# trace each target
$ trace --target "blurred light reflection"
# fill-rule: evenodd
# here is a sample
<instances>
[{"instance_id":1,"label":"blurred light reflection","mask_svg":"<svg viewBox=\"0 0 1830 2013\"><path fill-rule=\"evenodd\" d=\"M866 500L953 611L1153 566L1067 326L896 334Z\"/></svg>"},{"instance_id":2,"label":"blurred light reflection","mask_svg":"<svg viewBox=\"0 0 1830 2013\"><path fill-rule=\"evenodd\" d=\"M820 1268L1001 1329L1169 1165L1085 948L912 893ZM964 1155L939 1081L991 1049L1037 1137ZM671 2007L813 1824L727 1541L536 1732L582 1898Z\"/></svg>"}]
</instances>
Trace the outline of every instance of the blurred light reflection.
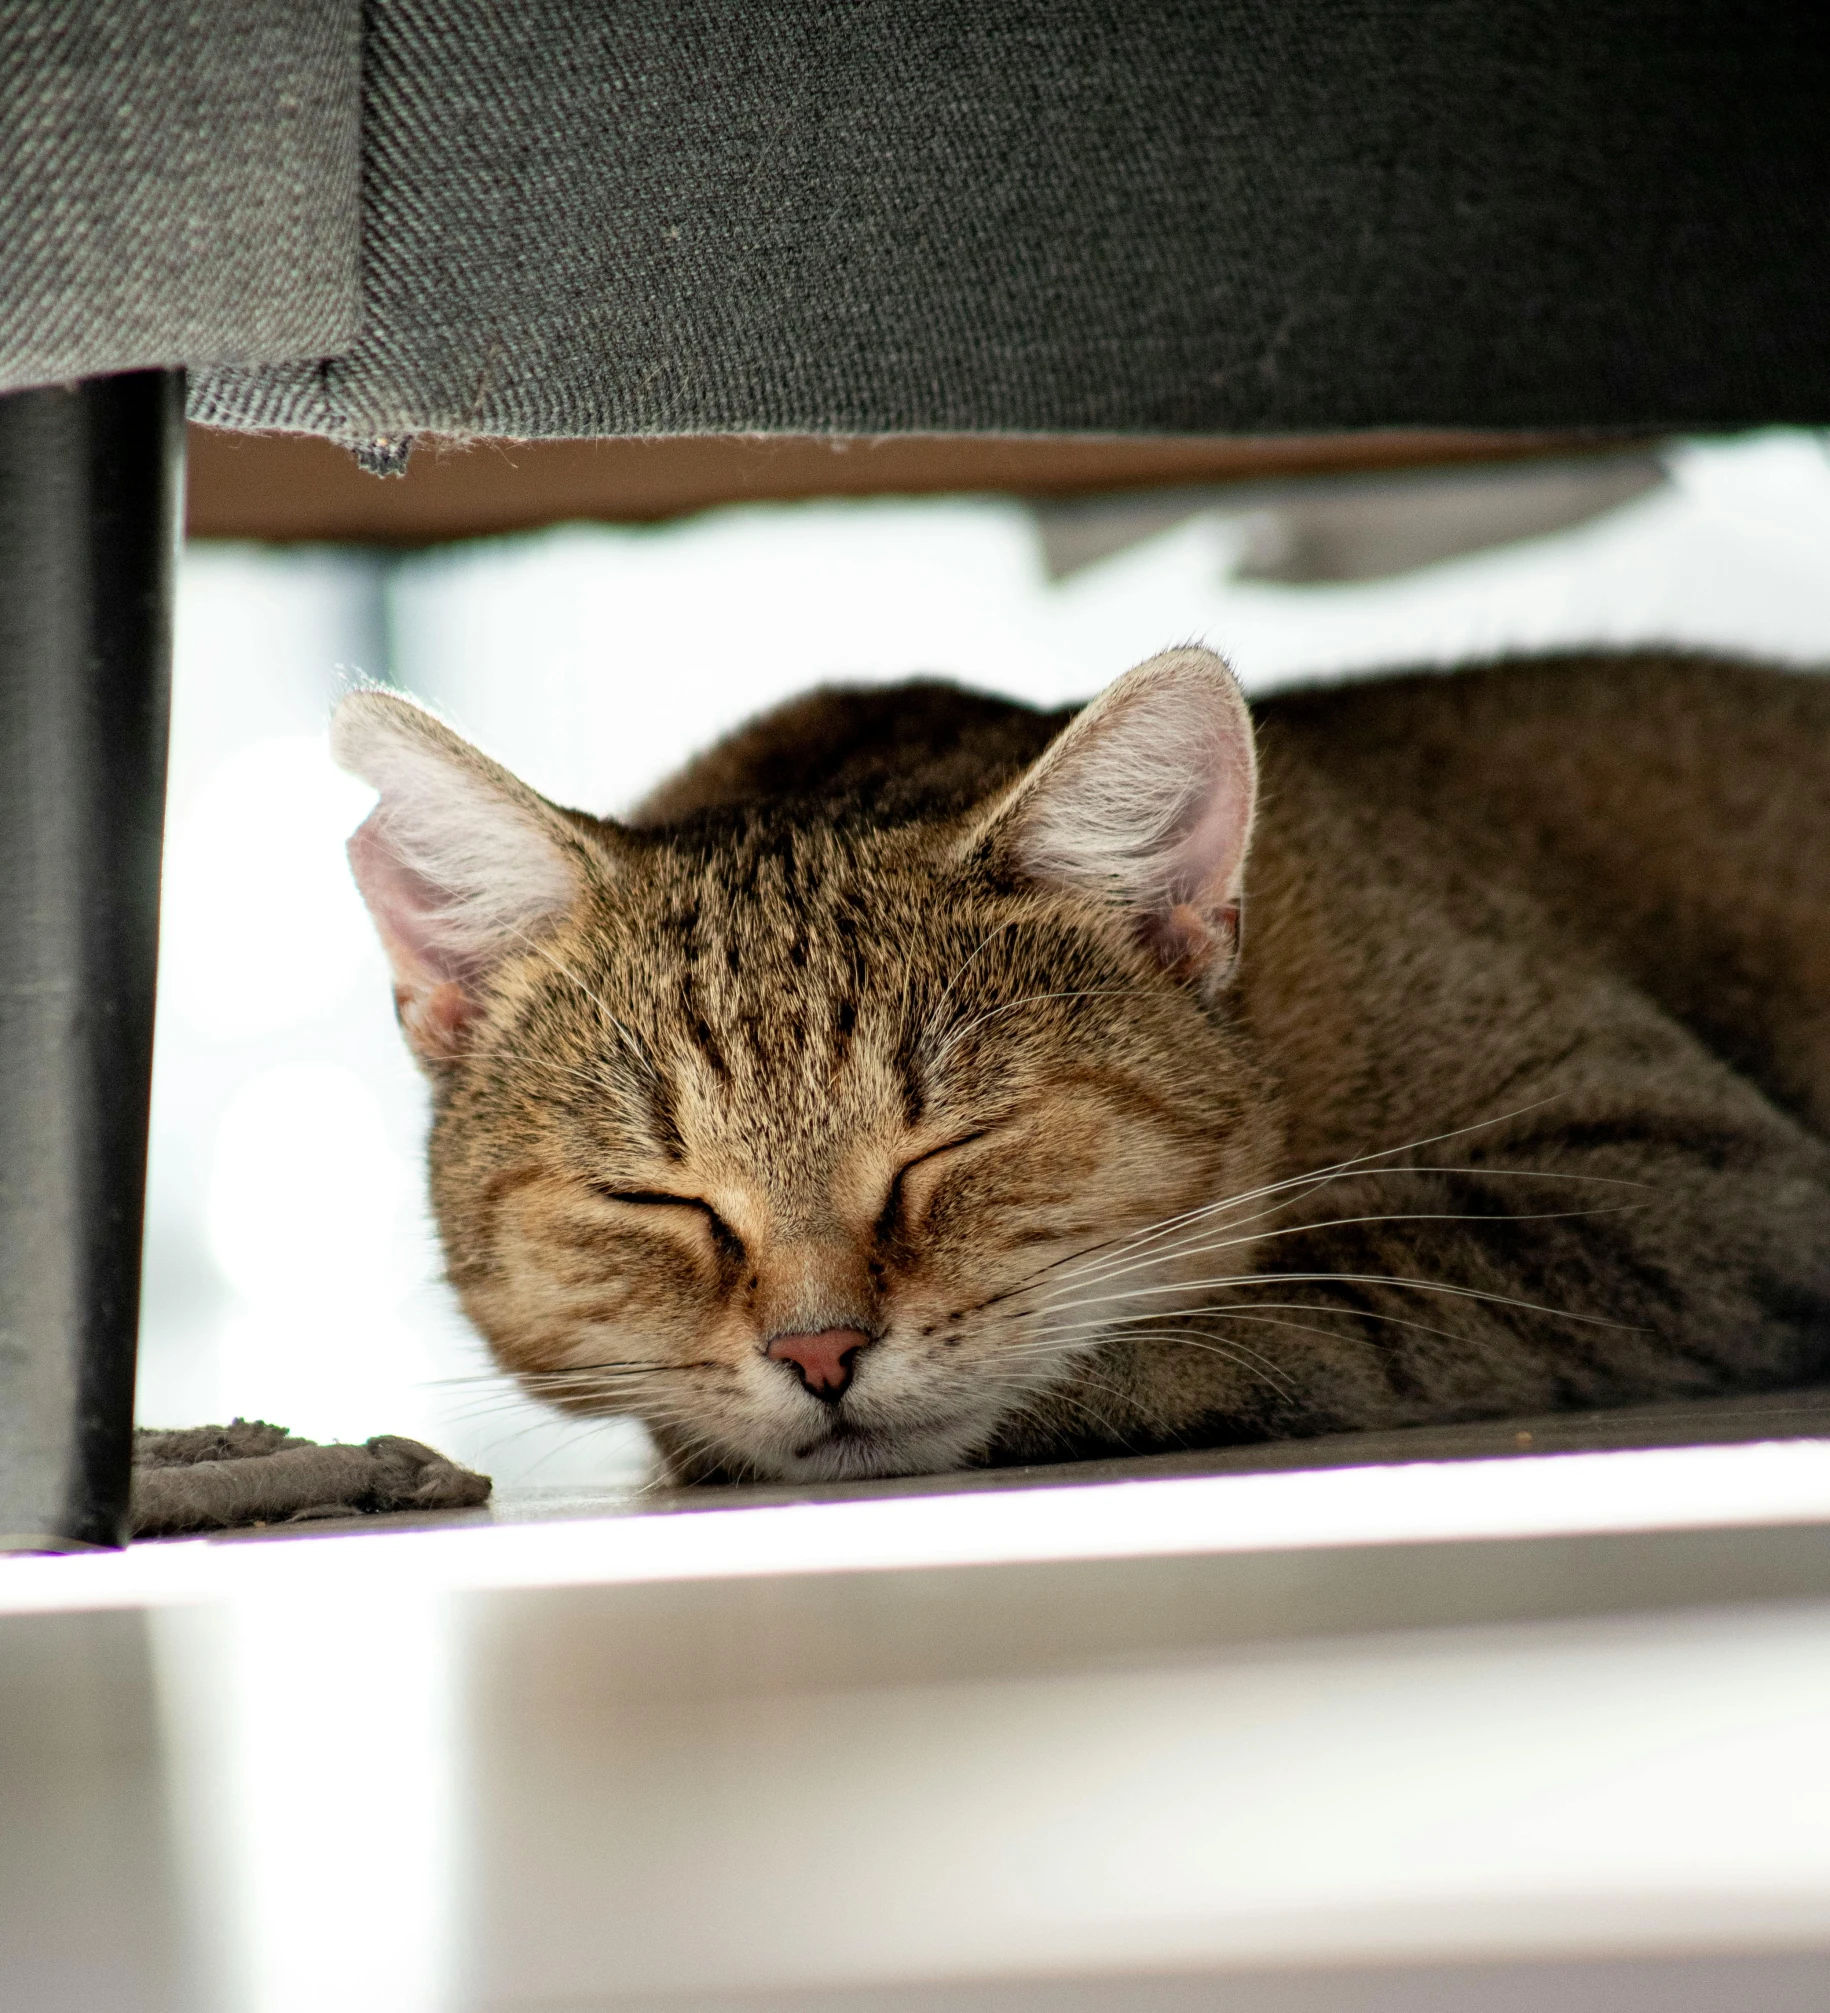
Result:
<instances>
[{"instance_id":1,"label":"blurred light reflection","mask_svg":"<svg viewBox=\"0 0 1830 2013\"><path fill-rule=\"evenodd\" d=\"M420 1171L410 1145L390 1129L378 1098L351 1068L333 1063L292 1061L245 1080L225 1110L215 1134L205 1208L208 1246L225 1279L255 1308L378 1310L395 1304L425 1277L434 1255L416 1220Z\"/></svg>"},{"instance_id":2,"label":"blurred light reflection","mask_svg":"<svg viewBox=\"0 0 1830 2013\"><path fill-rule=\"evenodd\" d=\"M455 1843L459 1832L447 1608L436 1595L354 1589L318 1597L255 1598L156 1617L154 1642L197 1964L223 2013L433 2013L449 2004Z\"/></svg>"}]
</instances>

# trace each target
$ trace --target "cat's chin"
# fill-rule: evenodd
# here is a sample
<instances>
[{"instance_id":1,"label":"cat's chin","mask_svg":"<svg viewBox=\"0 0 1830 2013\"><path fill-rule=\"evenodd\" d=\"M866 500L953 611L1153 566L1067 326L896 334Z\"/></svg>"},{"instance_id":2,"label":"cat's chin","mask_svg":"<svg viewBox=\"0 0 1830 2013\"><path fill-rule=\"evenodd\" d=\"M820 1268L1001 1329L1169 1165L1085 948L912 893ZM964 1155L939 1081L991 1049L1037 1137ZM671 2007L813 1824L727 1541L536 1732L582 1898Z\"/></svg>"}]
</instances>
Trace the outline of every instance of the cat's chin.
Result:
<instances>
[{"instance_id":1,"label":"cat's chin","mask_svg":"<svg viewBox=\"0 0 1830 2013\"><path fill-rule=\"evenodd\" d=\"M986 1437L984 1425L959 1418L900 1431L839 1421L818 1436L709 1463L670 1454L657 1434L672 1479L683 1484L722 1480L755 1483L836 1483L948 1472L978 1465Z\"/></svg>"},{"instance_id":2,"label":"cat's chin","mask_svg":"<svg viewBox=\"0 0 1830 2013\"><path fill-rule=\"evenodd\" d=\"M779 1480L794 1482L838 1482L945 1472L972 1465L985 1435L965 1420L932 1423L904 1431L860 1427L843 1423L817 1441L798 1445L780 1459Z\"/></svg>"}]
</instances>

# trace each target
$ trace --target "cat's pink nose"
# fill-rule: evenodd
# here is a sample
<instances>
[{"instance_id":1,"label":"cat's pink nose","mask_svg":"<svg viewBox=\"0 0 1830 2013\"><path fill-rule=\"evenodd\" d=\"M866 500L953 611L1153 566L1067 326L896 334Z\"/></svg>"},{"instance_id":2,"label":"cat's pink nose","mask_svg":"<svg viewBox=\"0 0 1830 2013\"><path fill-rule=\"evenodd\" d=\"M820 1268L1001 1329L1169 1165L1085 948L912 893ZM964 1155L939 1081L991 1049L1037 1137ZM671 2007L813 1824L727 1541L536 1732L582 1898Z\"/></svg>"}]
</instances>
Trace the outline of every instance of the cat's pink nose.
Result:
<instances>
[{"instance_id":1,"label":"cat's pink nose","mask_svg":"<svg viewBox=\"0 0 1830 2013\"><path fill-rule=\"evenodd\" d=\"M870 1345L870 1337L856 1328L831 1328L817 1332L778 1335L767 1343L765 1353L769 1358L786 1363L797 1372L806 1391L823 1400L836 1403L851 1382L858 1353Z\"/></svg>"}]
</instances>

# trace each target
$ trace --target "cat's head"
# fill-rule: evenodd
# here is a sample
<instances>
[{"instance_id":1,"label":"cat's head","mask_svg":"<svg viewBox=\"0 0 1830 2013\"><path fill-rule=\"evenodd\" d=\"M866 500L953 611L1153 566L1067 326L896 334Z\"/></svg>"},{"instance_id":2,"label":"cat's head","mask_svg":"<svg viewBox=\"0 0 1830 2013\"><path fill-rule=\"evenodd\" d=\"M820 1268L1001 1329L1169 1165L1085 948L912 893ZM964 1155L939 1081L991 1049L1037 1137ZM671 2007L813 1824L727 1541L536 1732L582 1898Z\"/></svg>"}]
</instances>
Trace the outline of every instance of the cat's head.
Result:
<instances>
[{"instance_id":1,"label":"cat's head","mask_svg":"<svg viewBox=\"0 0 1830 2013\"><path fill-rule=\"evenodd\" d=\"M352 864L392 962L401 1026L435 1085L431 1186L452 1280L501 1363L541 1396L575 1411L631 1413L648 1423L679 1474L816 1479L928 1470L1126 1435L1127 1342L1216 1259L1151 1230L1260 1179L1271 1148L1266 1090L1229 1006L1256 783L1251 722L1221 660L1189 648L1140 665L1064 726L1024 768L1008 762L944 809L873 816L869 803L739 803L667 825L635 829L556 808L407 700L365 691L339 708L335 752L381 799L351 843Z\"/></svg>"}]
</instances>

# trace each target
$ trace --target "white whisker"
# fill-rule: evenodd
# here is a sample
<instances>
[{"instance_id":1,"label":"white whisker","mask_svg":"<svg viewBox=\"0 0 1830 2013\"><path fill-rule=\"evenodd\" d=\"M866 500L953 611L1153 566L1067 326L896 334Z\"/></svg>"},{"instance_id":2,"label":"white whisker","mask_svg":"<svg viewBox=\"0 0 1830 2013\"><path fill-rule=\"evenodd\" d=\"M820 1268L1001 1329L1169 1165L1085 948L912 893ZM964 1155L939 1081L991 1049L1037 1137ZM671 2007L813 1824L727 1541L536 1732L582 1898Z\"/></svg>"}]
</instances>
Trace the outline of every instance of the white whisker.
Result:
<instances>
[{"instance_id":1,"label":"white whisker","mask_svg":"<svg viewBox=\"0 0 1830 2013\"><path fill-rule=\"evenodd\" d=\"M1130 1244L1141 1249L1155 1239L1197 1219L1213 1215L1290 1190L1347 1178L1360 1171L1373 1174L1435 1172L1525 1174L1525 1170L1406 1167L1388 1170L1375 1167L1372 1163L1502 1124L1557 1100L1548 1096L1488 1119L1417 1139L1244 1191L1172 1216L1095 1250ZM1553 1171L1533 1170L1537 1178L1611 1180L1606 1177L1562 1176Z\"/></svg>"},{"instance_id":2,"label":"white whisker","mask_svg":"<svg viewBox=\"0 0 1830 2013\"><path fill-rule=\"evenodd\" d=\"M1301 1236L1335 1228L1383 1224L1438 1222L1484 1223L1502 1227L1529 1222L1578 1219L1630 1210L1642 1205L1620 1204L1589 1209L1495 1215L1475 1212L1376 1213L1298 1224L1247 1236L1201 1241L1197 1234L1168 1246L1146 1258L1131 1258L1081 1283L1095 1286L1169 1261L1292 1236ZM1045 1310L1049 1303L1046 1297L1040 1306ZM1070 1290L1065 1284L1056 1291Z\"/></svg>"}]
</instances>

